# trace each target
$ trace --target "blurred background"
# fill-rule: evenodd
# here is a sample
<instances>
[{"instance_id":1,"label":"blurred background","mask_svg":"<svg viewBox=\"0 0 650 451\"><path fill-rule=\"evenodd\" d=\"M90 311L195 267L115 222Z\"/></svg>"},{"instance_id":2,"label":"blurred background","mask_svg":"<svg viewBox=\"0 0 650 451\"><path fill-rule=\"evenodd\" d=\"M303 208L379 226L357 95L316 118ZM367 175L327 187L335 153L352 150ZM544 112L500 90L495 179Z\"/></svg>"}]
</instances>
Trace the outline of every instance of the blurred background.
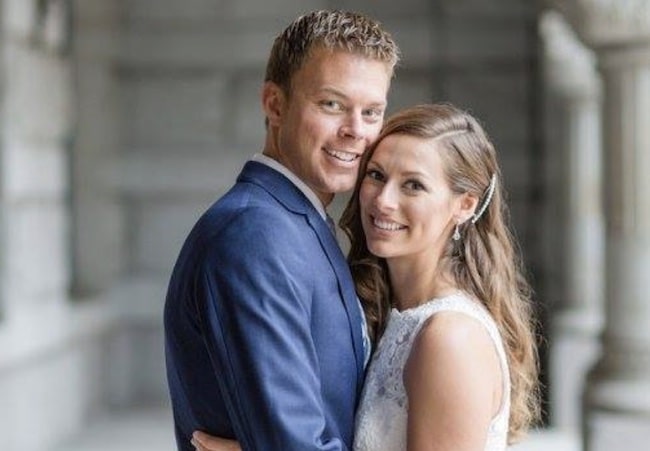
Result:
<instances>
[{"instance_id":1,"label":"blurred background","mask_svg":"<svg viewBox=\"0 0 650 451\"><path fill-rule=\"evenodd\" d=\"M312 9L335 8L361 11L381 21L399 43L404 56L391 89L389 112L414 103L449 100L481 117L499 152L515 230L534 289L540 332L545 421L518 450L646 450L650 439L650 303L647 280L650 275L650 33L650 1L644 0L264 0L0 0L0 357L0 450L7 451L175 450L164 367L162 313L167 282L182 241L199 215L232 184L242 164L262 147L264 132L259 96L265 64L274 36L297 16ZM343 195L333 207L339 214L346 199Z\"/></svg>"}]
</instances>

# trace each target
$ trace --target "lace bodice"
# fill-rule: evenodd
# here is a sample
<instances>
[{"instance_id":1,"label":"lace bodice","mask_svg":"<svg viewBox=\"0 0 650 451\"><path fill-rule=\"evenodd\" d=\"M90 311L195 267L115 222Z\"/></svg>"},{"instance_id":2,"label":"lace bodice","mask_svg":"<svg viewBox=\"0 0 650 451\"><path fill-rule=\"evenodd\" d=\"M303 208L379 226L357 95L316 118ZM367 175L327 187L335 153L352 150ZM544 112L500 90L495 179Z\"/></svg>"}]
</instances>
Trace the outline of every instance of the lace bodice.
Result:
<instances>
[{"instance_id":1,"label":"lace bodice","mask_svg":"<svg viewBox=\"0 0 650 451\"><path fill-rule=\"evenodd\" d=\"M415 338L423 324L430 316L442 311L454 311L466 314L480 321L486 328L496 347L501 363L504 384L503 391L503 401L499 411L492 421L489 429L485 451L502 451L506 449L510 402L510 383L506 357L497 327L487 311L479 304L461 293L433 300L414 308L401 312L395 309L390 312L387 326L371 361L365 383L361 401L357 412L354 451L395 451L406 450L407 443L406 436L408 401L403 383L403 370Z\"/></svg>"}]
</instances>

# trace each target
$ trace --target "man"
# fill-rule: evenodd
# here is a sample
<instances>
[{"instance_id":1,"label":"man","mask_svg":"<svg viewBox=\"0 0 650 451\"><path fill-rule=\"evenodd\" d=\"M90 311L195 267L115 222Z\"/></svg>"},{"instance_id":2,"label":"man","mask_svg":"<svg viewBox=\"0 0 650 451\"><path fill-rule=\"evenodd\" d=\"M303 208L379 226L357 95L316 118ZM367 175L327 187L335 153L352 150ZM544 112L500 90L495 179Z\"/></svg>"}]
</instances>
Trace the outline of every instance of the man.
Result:
<instances>
[{"instance_id":1,"label":"man","mask_svg":"<svg viewBox=\"0 0 650 451\"><path fill-rule=\"evenodd\" d=\"M201 217L186 240L172 274L165 307L165 327L167 371L179 450L192 450L191 435L194 429L237 439L245 450L334 450L351 448L354 413L369 349L364 338L363 316L346 262L328 225L325 209L336 193L350 190L355 184L360 157L380 132L398 50L391 38L378 24L365 16L337 11L318 11L298 18L276 38L268 63L261 99L267 126L264 151L245 165L234 187Z\"/></svg>"}]
</instances>

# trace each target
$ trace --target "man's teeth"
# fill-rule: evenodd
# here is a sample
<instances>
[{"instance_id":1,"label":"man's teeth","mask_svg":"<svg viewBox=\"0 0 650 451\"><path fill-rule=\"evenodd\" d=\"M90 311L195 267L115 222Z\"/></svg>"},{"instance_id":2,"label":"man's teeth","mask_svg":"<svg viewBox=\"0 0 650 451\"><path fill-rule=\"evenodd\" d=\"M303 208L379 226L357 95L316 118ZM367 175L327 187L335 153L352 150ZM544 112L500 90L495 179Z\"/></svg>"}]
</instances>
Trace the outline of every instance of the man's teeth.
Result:
<instances>
[{"instance_id":1,"label":"man's teeth","mask_svg":"<svg viewBox=\"0 0 650 451\"><path fill-rule=\"evenodd\" d=\"M329 155L334 157L342 161L347 162L351 162L355 160L355 159L359 157L357 154L343 151L337 150L328 149L327 152Z\"/></svg>"},{"instance_id":2,"label":"man's teeth","mask_svg":"<svg viewBox=\"0 0 650 451\"><path fill-rule=\"evenodd\" d=\"M373 222L376 227L381 229L384 230L392 231L399 230L404 228L405 227L397 223L388 221L385 221L374 219Z\"/></svg>"}]
</instances>

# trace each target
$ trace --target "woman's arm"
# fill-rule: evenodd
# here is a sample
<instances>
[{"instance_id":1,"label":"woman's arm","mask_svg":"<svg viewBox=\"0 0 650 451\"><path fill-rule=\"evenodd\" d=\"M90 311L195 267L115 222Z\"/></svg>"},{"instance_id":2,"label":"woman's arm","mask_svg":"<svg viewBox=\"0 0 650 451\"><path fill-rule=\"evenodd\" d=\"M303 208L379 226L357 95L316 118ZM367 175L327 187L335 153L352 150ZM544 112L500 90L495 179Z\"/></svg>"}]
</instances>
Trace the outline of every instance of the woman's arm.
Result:
<instances>
[{"instance_id":1,"label":"woman's arm","mask_svg":"<svg viewBox=\"0 0 650 451\"><path fill-rule=\"evenodd\" d=\"M197 451L241 451L239 442L222 438L212 436L200 431L194 431L191 442Z\"/></svg>"},{"instance_id":2,"label":"woman's arm","mask_svg":"<svg viewBox=\"0 0 650 451\"><path fill-rule=\"evenodd\" d=\"M484 451L489 425L500 406L502 391L500 362L493 343L488 333L480 322L464 314L455 312L442 312L435 315L425 324L415 342L405 369L404 380L409 402L407 434L409 451Z\"/></svg>"}]
</instances>

